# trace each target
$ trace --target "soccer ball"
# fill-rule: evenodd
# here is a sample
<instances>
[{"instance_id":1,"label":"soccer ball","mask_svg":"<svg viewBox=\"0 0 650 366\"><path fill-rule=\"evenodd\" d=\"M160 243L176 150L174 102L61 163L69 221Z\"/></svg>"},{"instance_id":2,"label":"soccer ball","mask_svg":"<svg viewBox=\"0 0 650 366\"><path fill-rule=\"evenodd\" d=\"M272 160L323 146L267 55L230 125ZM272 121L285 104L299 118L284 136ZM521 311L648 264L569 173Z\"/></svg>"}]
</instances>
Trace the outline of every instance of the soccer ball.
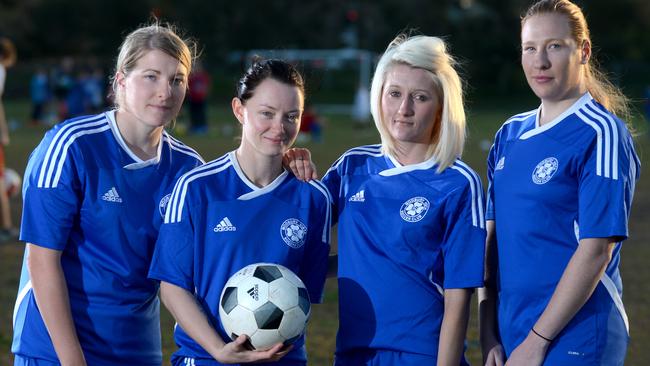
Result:
<instances>
[{"instance_id":1,"label":"soccer ball","mask_svg":"<svg viewBox=\"0 0 650 366\"><path fill-rule=\"evenodd\" d=\"M225 331L233 340L245 333L249 338L251 347L260 350L267 349L278 343L290 344L297 340L304 332L310 315L310 299L304 284L295 274L285 267L277 264L265 263L255 263L247 266L235 273L226 283L221 295L219 307L219 315Z\"/></svg>"},{"instance_id":2,"label":"soccer ball","mask_svg":"<svg viewBox=\"0 0 650 366\"><path fill-rule=\"evenodd\" d=\"M21 192L21 178L19 174L14 170L10 168L5 168L4 175L4 180L6 192L8 197L13 197L17 195Z\"/></svg>"}]
</instances>

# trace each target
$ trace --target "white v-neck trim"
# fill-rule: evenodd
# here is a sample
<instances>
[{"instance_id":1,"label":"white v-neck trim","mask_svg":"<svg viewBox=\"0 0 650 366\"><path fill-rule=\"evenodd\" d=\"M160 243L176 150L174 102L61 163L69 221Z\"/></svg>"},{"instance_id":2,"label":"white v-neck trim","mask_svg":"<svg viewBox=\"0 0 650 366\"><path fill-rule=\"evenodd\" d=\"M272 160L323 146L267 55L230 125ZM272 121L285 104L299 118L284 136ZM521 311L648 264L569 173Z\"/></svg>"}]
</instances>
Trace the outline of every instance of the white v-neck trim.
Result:
<instances>
[{"instance_id":1,"label":"white v-neck trim","mask_svg":"<svg viewBox=\"0 0 650 366\"><path fill-rule=\"evenodd\" d=\"M564 120L570 115L576 112L587 103L592 100L592 95L588 92L582 95L577 101L558 116L551 121L541 126L539 124L541 110L542 105L539 106L535 115L535 127L531 130L526 132L519 137L519 139L524 140L542 133L550 129Z\"/></svg>"},{"instance_id":2,"label":"white v-neck trim","mask_svg":"<svg viewBox=\"0 0 650 366\"><path fill-rule=\"evenodd\" d=\"M274 190L278 186L288 177L288 172L285 170L269 184L264 187L259 187L249 180L243 172L238 162L235 151L228 152L228 156L238 177L253 191L238 197L238 200L249 200L267 193Z\"/></svg>"},{"instance_id":3,"label":"white v-neck trim","mask_svg":"<svg viewBox=\"0 0 650 366\"><path fill-rule=\"evenodd\" d=\"M435 157L432 157L420 163L415 164L403 165L394 157L390 154L386 154L386 155L394 165L395 167L384 170L379 173L379 175L384 176L392 176L416 170L425 170L430 168L436 165Z\"/></svg>"},{"instance_id":4,"label":"white v-neck trim","mask_svg":"<svg viewBox=\"0 0 650 366\"><path fill-rule=\"evenodd\" d=\"M129 156L136 163L131 163L122 167L125 169L134 170L146 167L152 165L158 164L160 160L162 151L162 142L163 138L162 135L158 145L157 152L157 156L147 160L143 160L136 155L128 146L124 140L120 132L116 122L115 116L116 110L106 111L105 114L109 122L110 127L112 132L118 143L121 147ZM167 132L163 131L163 135Z\"/></svg>"}]
</instances>

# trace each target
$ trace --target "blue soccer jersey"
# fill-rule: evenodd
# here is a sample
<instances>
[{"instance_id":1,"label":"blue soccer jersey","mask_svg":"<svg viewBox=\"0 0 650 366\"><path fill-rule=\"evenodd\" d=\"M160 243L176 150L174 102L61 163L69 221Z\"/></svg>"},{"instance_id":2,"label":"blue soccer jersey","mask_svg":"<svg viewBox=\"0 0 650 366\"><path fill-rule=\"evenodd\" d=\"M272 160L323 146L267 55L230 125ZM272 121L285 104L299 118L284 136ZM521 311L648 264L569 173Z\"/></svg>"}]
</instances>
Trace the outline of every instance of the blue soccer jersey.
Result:
<instances>
[{"instance_id":1,"label":"blue soccer jersey","mask_svg":"<svg viewBox=\"0 0 650 366\"><path fill-rule=\"evenodd\" d=\"M576 250L580 239L615 237L623 239L628 235L627 224L635 183L639 176L640 163L634 150L632 138L624 123L586 94L556 119L542 126L538 125L538 110L517 115L509 119L498 132L488 158L488 195L487 220L495 220L499 263L498 289L499 293L498 316L501 338L507 354L522 342L547 305L570 259ZM619 268L621 242L615 245L612 259L592 296L558 336L548 350L545 365L621 365L626 349L628 324L621 298L622 292Z\"/></svg>"},{"instance_id":2,"label":"blue soccer jersey","mask_svg":"<svg viewBox=\"0 0 650 366\"><path fill-rule=\"evenodd\" d=\"M318 181L303 183L285 171L270 184L263 188L258 187L248 180L239 166L234 151L184 175L176 184L156 247L149 277L176 285L194 294L214 327L226 343L230 340L219 319L218 310L220 295L227 280L236 272L247 265L259 262L277 263L285 266L298 275L306 285L312 302L321 302L329 253L330 201L326 188ZM220 365L199 345L190 338L178 325L174 333L179 350L175 354L175 358L184 357L193 365ZM303 337L294 344L294 349L277 364L307 362ZM287 222L297 222L306 230L306 235L297 242L284 234Z\"/></svg>"},{"instance_id":3,"label":"blue soccer jersey","mask_svg":"<svg viewBox=\"0 0 650 366\"><path fill-rule=\"evenodd\" d=\"M368 349L388 350L437 356L439 336L444 310L443 289L482 287L485 233L482 185L477 174L460 160L439 174L433 159L419 164L402 166L392 157L383 153L379 144L351 149L338 159L322 179L332 195L335 208L332 213L338 221L338 238L339 330L337 340L337 353Z\"/></svg>"},{"instance_id":4,"label":"blue soccer jersey","mask_svg":"<svg viewBox=\"0 0 650 366\"><path fill-rule=\"evenodd\" d=\"M112 112L62 122L49 131L32 154L26 169L24 187L24 203L20 240L62 252L61 262L69 293L70 305L76 329L88 365L160 365L162 358L160 338L158 287L156 282L148 279L147 274L157 235L174 183L179 176L202 163L201 156L164 132L156 158L144 161L133 154L121 137ZM12 352L27 357L58 361L35 299L25 261L13 317L14 331Z\"/></svg>"}]
</instances>

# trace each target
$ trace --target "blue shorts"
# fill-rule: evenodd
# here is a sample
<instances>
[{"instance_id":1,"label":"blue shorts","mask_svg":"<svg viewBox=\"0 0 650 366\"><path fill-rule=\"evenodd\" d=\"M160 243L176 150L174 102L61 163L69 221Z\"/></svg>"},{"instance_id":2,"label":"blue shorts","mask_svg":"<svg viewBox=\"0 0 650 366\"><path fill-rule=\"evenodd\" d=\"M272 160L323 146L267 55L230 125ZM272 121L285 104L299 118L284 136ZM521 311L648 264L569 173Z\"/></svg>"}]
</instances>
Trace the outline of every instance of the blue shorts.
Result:
<instances>
[{"instance_id":1,"label":"blue shorts","mask_svg":"<svg viewBox=\"0 0 650 366\"><path fill-rule=\"evenodd\" d=\"M60 366L60 362L54 362L42 359L26 357L18 355L14 355L14 366Z\"/></svg>"},{"instance_id":2,"label":"blue shorts","mask_svg":"<svg viewBox=\"0 0 650 366\"><path fill-rule=\"evenodd\" d=\"M336 366L423 366L429 365L434 366L438 363L435 356L388 350L360 349L336 354L334 364ZM460 365L466 365L463 360Z\"/></svg>"},{"instance_id":3,"label":"blue shorts","mask_svg":"<svg viewBox=\"0 0 650 366\"><path fill-rule=\"evenodd\" d=\"M187 357L173 354L170 361L172 366L217 366L222 364L213 359L197 358ZM281 359L280 361L271 363L260 363L260 365L271 366L306 366L305 362L283 360ZM237 364L232 365L237 366Z\"/></svg>"}]
</instances>

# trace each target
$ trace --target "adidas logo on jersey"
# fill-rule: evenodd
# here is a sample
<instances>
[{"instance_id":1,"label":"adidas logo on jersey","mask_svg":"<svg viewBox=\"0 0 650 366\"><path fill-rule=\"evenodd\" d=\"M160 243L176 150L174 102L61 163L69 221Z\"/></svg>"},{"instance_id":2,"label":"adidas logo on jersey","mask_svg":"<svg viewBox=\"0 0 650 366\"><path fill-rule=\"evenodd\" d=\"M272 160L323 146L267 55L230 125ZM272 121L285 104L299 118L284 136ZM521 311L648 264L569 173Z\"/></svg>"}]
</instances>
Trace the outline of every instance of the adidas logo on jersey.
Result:
<instances>
[{"instance_id":1,"label":"adidas logo on jersey","mask_svg":"<svg viewBox=\"0 0 650 366\"><path fill-rule=\"evenodd\" d=\"M259 288L258 284L256 284L248 290L247 291L247 292L255 301L259 301Z\"/></svg>"},{"instance_id":2,"label":"adidas logo on jersey","mask_svg":"<svg viewBox=\"0 0 650 366\"><path fill-rule=\"evenodd\" d=\"M505 162L505 157L501 157L497 164L495 168L495 170L502 170L504 168Z\"/></svg>"},{"instance_id":3,"label":"adidas logo on jersey","mask_svg":"<svg viewBox=\"0 0 650 366\"><path fill-rule=\"evenodd\" d=\"M224 217L215 227L213 230L215 232L236 231L236 227L232 224L228 218L229 217Z\"/></svg>"},{"instance_id":4,"label":"adidas logo on jersey","mask_svg":"<svg viewBox=\"0 0 650 366\"><path fill-rule=\"evenodd\" d=\"M117 192L115 187L113 187L105 193L102 197L101 199L110 202L122 203L123 201L122 199Z\"/></svg>"},{"instance_id":5,"label":"adidas logo on jersey","mask_svg":"<svg viewBox=\"0 0 650 366\"><path fill-rule=\"evenodd\" d=\"M365 200L365 195L364 190L361 190L350 197L349 202L364 202Z\"/></svg>"}]
</instances>

